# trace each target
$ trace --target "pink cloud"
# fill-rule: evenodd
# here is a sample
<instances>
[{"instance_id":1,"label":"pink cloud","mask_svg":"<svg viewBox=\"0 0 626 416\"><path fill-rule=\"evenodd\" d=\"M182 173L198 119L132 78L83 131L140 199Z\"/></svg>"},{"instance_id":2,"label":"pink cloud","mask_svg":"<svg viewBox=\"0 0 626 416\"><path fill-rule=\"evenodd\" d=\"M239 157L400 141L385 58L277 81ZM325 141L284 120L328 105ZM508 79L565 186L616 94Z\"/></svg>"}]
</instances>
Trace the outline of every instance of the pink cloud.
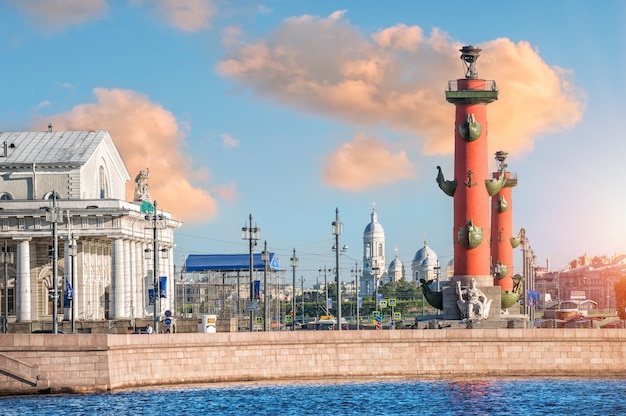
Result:
<instances>
[{"instance_id":1,"label":"pink cloud","mask_svg":"<svg viewBox=\"0 0 626 416\"><path fill-rule=\"evenodd\" d=\"M74 26L78 26L89 20L99 19L106 15L108 8L107 0L30 0L26 1L20 0L10 0L11 4L29 16L32 22L41 29L63 29Z\"/></svg>"},{"instance_id":2,"label":"pink cloud","mask_svg":"<svg viewBox=\"0 0 626 416\"><path fill-rule=\"evenodd\" d=\"M421 144L423 153L429 155L453 153L454 106L446 102L444 92L449 80L465 77L459 50L463 44L450 39L446 33L436 29L426 36L418 26L396 25L366 36L346 20L343 10L325 18L306 15L287 19L261 41L231 43L230 55L216 66L221 75L235 80L259 95L288 107L353 124L358 128L383 125L402 133L409 133ZM505 149L512 154L531 151L535 140L542 134L570 128L581 119L586 99L585 94L574 85L568 71L547 64L527 42L515 42L502 38L479 45L483 50L478 61L479 77L496 80L501 93L499 101L489 106L489 132L491 151Z\"/></svg>"},{"instance_id":3,"label":"pink cloud","mask_svg":"<svg viewBox=\"0 0 626 416\"><path fill-rule=\"evenodd\" d=\"M379 32L372 35L372 37L379 46L392 48L398 50L415 51L423 39L423 32L421 28L414 26L409 27L403 24L400 24L393 27L387 28Z\"/></svg>"},{"instance_id":4,"label":"pink cloud","mask_svg":"<svg viewBox=\"0 0 626 416\"><path fill-rule=\"evenodd\" d=\"M130 0L134 4L146 4L154 8L159 15L168 22L169 25L182 31L191 32L207 29L211 26L211 18L216 14L217 10L214 4L213 0Z\"/></svg>"},{"instance_id":5,"label":"pink cloud","mask_svg":"<svg viewBox=\"0 0 626 416\"><path fill-rule=\"evenodd\" d=\"M205 190L190 183L188 178L202 179L208 175L205 171L194 171L191 167L191 159L179 150L184 146L184 133L179 127L173 114L143 95L133 91L117 89L94 89L97 103L77 105L68 112L50 116L43 120L35 120L32 126L39 126L50 121L56 130L105 130L109 131L129 171L132 178L149 164L150 172L149 184L151 197L158 201L160 207L173 213L177 218L186 222L201 222L216 216L218 207L214 197ZM126 185L126 200L132 201L134 190L132 180Z\"/></svg>"},{"instance_id":6,"label":"pink cloud","mask_svg":"<svg viewBox=\"0 0 626 416\"><path fill-rule=\"evenodd\" d=\"M343 144L335 151L328 155L322 167L322 175L324 184L351 191L360 191L370 188L389 184L401 180L412 178L414 174L414 168L404 151L393 153L388 150L388 144L361 134L357 134L352 142Z\"/></svg>"},{"instance_id":7,"label":"pink cloud","mask_svg":"<svg viewBox=\"0 0 626 416\"><path fill-rule=\"evenodd\" d=\"M212 190L219 198L228 202L233 202L239 197L239 193L237 187L235 183L232 182L225 185L213 187Z\"/></svg>"}]
</instances>

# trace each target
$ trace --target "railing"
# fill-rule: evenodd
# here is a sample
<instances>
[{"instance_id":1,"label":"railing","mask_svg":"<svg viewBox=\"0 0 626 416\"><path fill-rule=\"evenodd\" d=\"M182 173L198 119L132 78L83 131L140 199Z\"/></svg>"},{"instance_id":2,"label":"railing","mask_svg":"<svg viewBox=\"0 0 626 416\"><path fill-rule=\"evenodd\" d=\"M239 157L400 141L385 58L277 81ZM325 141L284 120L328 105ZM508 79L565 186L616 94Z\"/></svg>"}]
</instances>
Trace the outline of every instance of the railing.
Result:
<instances>
[{"instance_id":1,"label":"railing","mask_svg":"<svg viewBox=\"0 0 626 416\"><path fill-rule=\"evenodd\" d=\"M458 84L458 80L452 80L448 82L448 86L446 91L497 91L497 88L495 80L484 80L484 85L479 88L467 88L459 89Z\"/></svg>"}]
</instances>

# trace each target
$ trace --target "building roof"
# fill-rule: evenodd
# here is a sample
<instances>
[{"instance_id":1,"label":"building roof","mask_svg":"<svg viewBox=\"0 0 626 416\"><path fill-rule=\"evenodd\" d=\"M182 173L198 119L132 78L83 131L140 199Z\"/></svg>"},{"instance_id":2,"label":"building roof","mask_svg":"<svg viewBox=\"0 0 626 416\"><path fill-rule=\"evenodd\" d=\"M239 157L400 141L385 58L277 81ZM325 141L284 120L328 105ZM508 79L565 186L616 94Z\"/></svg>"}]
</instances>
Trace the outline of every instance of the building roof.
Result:
<instances>
[{"instance_id":1,"label":"building roof","mask_svg":"<svg viewBox=\"0 0 626 416\"><path fill-rule=\"evenodd\" d=\"M431 266L429 265L435 266L438 262L438 257L436 253L428 246L426 241L424 241L424 247L418 250L415 255L413 261L413 265L422 266Z\"/></svg>"},{"instance_id":2,"label":"building roof","mask_svg":"<svg viewBox=\"0 0 626 416\"><path fill-rule=\"evenodd\" d=\"M184 268L187 272L212 270L215 271L249 271L249 254L189 254L186 259ZM273 253L269 253L269 269L276 271L280 270L279 258ZM253 268L261 271L264 267L261 253L253 253Z\"/></svg>"},{"instance_id":3,"label":"building roof","mask_svg":"<svg viewBox=\"0 0 626 416\"><path fill-rule=\"evenodd\" d=\"M8 165L31 164L35 162L39 165L63 166L80 166L85 164L94 153L100 143L111 138L108 132L100 130L98 131L56 131L22 132L0 132L0 165L4 166Z\"/></svg>"},{"instance_id":4,"label":"building roof","mask_svg":"<svg viewBox=\"0 0 626 416\"><path fill-rule=\"evenodd\" d=\"M384 233L384 230L381 224L378 223L377 218L377 214L374 207L372 211L371 216L371 222L365 227L364 232L365 233Z\"/></svg>"}]
</instances>

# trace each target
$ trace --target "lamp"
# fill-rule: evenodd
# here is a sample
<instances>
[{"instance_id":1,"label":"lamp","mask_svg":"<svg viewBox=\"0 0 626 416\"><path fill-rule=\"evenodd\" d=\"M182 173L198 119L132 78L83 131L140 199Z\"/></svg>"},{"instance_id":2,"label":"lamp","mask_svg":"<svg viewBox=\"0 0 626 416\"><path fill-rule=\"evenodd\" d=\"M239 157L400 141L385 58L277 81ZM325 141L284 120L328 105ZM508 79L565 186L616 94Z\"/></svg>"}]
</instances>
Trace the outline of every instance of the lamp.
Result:
<instances>
[{"instance_id":1,"label":"lamp","mask_svg":"<svg viewBox=\"0 0 626 416\"><path fill-rule=\"evenodd\" d=\"M71 332L74 333L76 332L75 316L75 307L76 305L75 300L76 292L75 294L76 287L75 280L75 259L77 255L77 246L73 234L71 237L71 242L68 246L68 254L70 261L71 287L72 291L70 300L68 299L70 303L71 317ZM68 298L69 296L69 290L68 292Z\"/></svg>"},{"instance_id":2,"label":"lamp","mask_svg":"<svg viewBox=\"0 0 626 416\"><path fill-rule=\"evenodd\" d=\"M263 315L264 323L264 331L268 332L268 303L267 280L267 272L269 260L269 253L267 250L267 240L264 243L264 249L262 252L262 258L264 269L264 289L263 287L264 292L263 307L264 311Z\"/></svg>"},{"instance_id":3,"label":"lamp","mask_svg":"<svg viewBox=\"0 0 626 416\"><path fill-rule=\"evenodd\" d=\"M52 223L52 246L49 253L52 258L52 298L53 304L52 315L52 330L54 334L58 333L58 254L58 231L57 222L63 222L63 215L56 205L56 201L59 194L52 190L51 196L52 202L52 207L45 207L46 213L46 221Z\"/></svg>"},{"instance_id":4,"label":"lamp","mask_svg":"<svg viewBox=\"0 0 626 416\"><path fill-rule=\"evenodd\" d=\"M356 328L358 331L360 326L359 299L359 276L358 276L361 271L358 267L358 263L359 262L355 263L355 269L351 270L354 274L355 278L355 295L356 317Z\"/></svg>"},{"instance_id":5,"label":"lamp","mask_svg":"<svg viewBox=\"0 0 626 416\"><path fill-rule=\"evenodd\" d=\"M340 222L339 217L339 211L336 207L336 216L335 221L332 222L332 233L335 237L336 270L337 302L337 314L338 330L342 330L342 314L341 307L342 309L341 294L340 266L340 254L337 248L340 247L339 241L339 237L343 231L343 223ZM347 250L347 246L344 246L346 250Z\"/></svg>"},{"instance_id":6,"label":"lamp","mask_svg":"<svg viewBox=\"0 0 626 416\"><path fill-rule=\"evenodd\" d=\"M378 269L379 271L378 263L377 259L373 259L372 262L371 270L374 277L375 293L375 299L376 315L379 316L379 312L378 309L379 305L378 296ZM381 326L377 325L377 329L381 329L382 327L382 321L380 325Z\"/></svg>"},{"instance_id":7,"label":"lamp","mask_svg":"<svg viewBox=\"0 0 626 416\"><path fill-rule=\"evenodd\" d=\"M254 300L253 273L253 247L256 246L257 242L260 238L260 227L252 227L252 216L250 213L249 218L249 227L247 226L242 227L242 240L249 240L249 275L250 291L249 304L245 307L250 311L249 324L249 331L253 332L254 303L253 305Z\"/></svg>"},{"instance_id":8,"label":"lamp","mask_svg":"<svg viewBox=\"0 0 626 416\"><path fill-rule=\"evenodd\" d=\"M290 264L292 268L293 272L293 285L292 308L292 330L295 330L296 305L296 267L298 266L299 260L296 256L296 251L294 247L293 251L293 255L290 259Z\"/></svg>"},{"instance_id":9,"label":"lamp","mask_svg":"<svg viewBox=\"0 0 626 416\"><path fill-rule=\"evenodd\" d=\"M144 250L144 257L147 261L152 258L153 262L153 275L154 317L154 332L158 334L159 310L160 296L160 284L158 274L158 258L157 251L162 253L162 258L167 258L167 249L165 248L158 249L158 231L159 221L161 226L165 227L166 218L163 214L158 214L157 207L157 201L155 200L153 205L154 209L152 213L145 215L145 220L151 223L151 226L153 230L153 245L152 249L147 246ZM155 254L154 256L150 255L152 250Z\"/></svg>"}]
</instances>

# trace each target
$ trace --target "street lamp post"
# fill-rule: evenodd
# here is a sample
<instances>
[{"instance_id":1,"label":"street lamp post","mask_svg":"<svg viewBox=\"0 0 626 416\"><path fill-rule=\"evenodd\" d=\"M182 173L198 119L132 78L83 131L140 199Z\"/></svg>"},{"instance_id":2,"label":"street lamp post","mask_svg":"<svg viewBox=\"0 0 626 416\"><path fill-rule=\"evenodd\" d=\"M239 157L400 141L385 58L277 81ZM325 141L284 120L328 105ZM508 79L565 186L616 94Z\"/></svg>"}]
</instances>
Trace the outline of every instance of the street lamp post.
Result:
<instances>
[{"instance_id":1,"label":"street lamp post","mask_svg":"<svg viewBox=\"0 0 626 416\"><path fill-rule=\"evenodd\" d=\"M56 204L56 191L52 191L52 207L47 208L46 217L46 221L52 223L52 237L53 243L51 252L53 273L52 280L52 299L53 303L52 316L53 321L52 324L52 330L54 334L58 333L58 302L59 298L58 287L58 228L57 226L58 222L63 222L63 218L62 213L60 213Z\"/></svg>"},{"instance_id":2,"label":"street lamp post","mask_svg":"<svg viewBox=\"0 0 626 416\"><path fill-rule=\"evenodd\" d=\"M335 244L336 266L336 279L337 307L337 314L338 330L342 330L342 315L341 288L340 269L340 265L339 238L343 231L343 225L339 219L339 211L336 207L336 218L332 225L332 233L335 237Z\"/></svg>"},{"instance_id":3,"label":"street lamp post","mask_svg":"<svg viewBox=\"0 0 626 416\"><path fill-rule=\"evenodd\" d=\"M372 259L372 265L371 270L374 277L375 293L375 307L377 318L377 319L380 319L380 324L381 325L377 325L377 329L382 329L382 319L378 318L380 317L379 309L378 290L379 285L378 282L378 269L379 271L378 263L376 259Z\"/></svg>"},{"instance_id":4,"label":"street lamp post","mask_svg":"<svg viewBox=\"0 0 626 416\"><path fill-rule=\"evenodd\" d=\"M355 265L355 269L353 270L355 277L355 296L356 318L356 329L359 330L360 328L360 323L359 302L359 278L358 276L360 271L358 267L358 262L356 262Z\"/></svg>"},{"instance_id":5,"label":"street lamp post","mask_svg":"<svg viewBox=\"0 0 626 416\"><path fill-rule=\"evenodd\" d=\"M13 263L13 253L9 251L6 239L4 242L4 248L2 252L0 252L0 262L3 263L4 269L4 285L3 294L4 300L3 307L3 317L4 317L2 329L2 333L8 333L8 264Z\"/></svg>"},{"instance_id":6,"label":"street lamp post","mask_svg":"<svg viewBox=\"0 0 626 416\"><path fill-rule=\"evenodd\" d=\"M249 312L249 331L252 332L254 325L254 311L252 307L252 303L254 300L253 273L253 247L256 246L257 242L260 238L260 228L256 227L252 227L252 216L250 213L249 218L249 227L247 226L242 227L242 240L249 240L249 281L250 285L249 290L249 299L250 303Z\"/></svg>"},{"instance_id":7,"label":"street lamp post","mask_svg":"<svg viewBox=\"0 0 626 416\"><path fill-rule=\"evenodd\" d=\"M76 288L75 265L75 259L77 255L77 246L72 233L70 244L68 246L68 255L70 262L70 271L71 291L72 289L71 297L69 300L70 305L71 319L71 332L74 333L76 332L76 320L75 322L76 315L76 311L77 303L75 302L76 296Z\"/></svg>"},{"instance_id":8,"label":"street lamp post","mask_svg":"<svg viewBox=\"0 0 626 416\"><path fill-rule=\"evenodd\" d=\"M159 307L161 292L158 273L159 259L158 253L161 252L163 257L167 257L167 248L158 249L158 221L164 221L164 216L158 214L157 207L157 202L155 199L153 206L154 210L152 214L146 214L144 219L152 223L153 235L153 244L152 251L149 247L144 250L145 258L149 260L152 256L153 264L153 289L154 303L153 307L154 321L154 333L159 334L158 324L160 320L159 313ZM153 254L151 257L151 250Z\"/></svg>"},{"instance_id":9,"label":"street lamp post","mask_svg":"<svg viewBox=\"0 0 626 416\"><path fill-rule=\"evenodd\" d=\"M296 304L296 267L298 266L299 260L296 256L296 251L294 247L293 251L293 255L290 260L290 264L292 268L293 274L293 283L292 306L292 330L295 331Z\"/></svg>"},{"instance_id":10,"label":"street lamp post","mask_svg":"<svg viewBox=\"0 0 626 416\"><path fill-rule=\"evenodd\" d=\"M264 243L264 249L262 252L262 259L264 267L264 292L263 307L264 311L263 315L264 323L264 331L268 332L268 320L269 312L268 314L269 309L268 298L267 272L269 260L269 253L267 250L267 240Z\"/></svg>"}]
</instances>

